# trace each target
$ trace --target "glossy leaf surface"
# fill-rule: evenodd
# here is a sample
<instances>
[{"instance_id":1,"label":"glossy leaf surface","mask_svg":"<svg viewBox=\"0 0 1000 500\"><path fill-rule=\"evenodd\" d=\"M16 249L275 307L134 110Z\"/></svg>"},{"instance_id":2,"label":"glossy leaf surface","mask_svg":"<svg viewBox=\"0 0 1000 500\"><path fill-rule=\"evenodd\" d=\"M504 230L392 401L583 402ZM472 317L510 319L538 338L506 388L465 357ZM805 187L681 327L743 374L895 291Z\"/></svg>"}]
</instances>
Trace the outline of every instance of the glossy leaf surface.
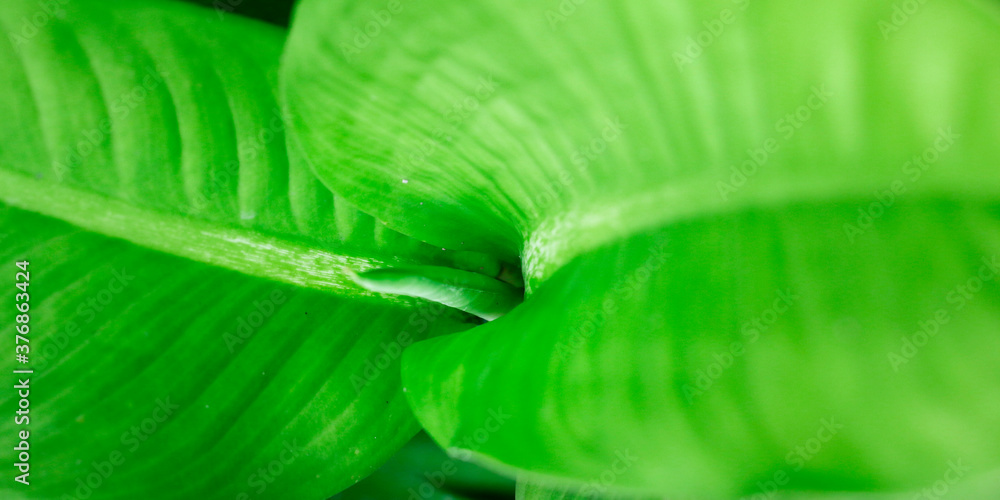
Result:
<instances>
[{"instance_id":1,"label":"glossy leaf surface","mask_svg":"<svg viewBox=\"0 0 1000 500\"><path fill-rule=\"evenodd\" d=\"M977 0L919 4L919 15L901 13L894 2L849 1L819 5L782 1L522 3L435 1L389 11L368 38L355 36L372 21L362 2L304 0L282 67L292 127L321 180L399 230L434 243L523 258L530 295L513 313L475 330L418 344L404 355L404 383L421 423L444 446L476 453L485 463L542 480L558 477L593 482L630 452L641 458L614 475L617 486L671 495L749 496L776 474L785 474L781 490L914 490L956 455L974 460L981 475L1000 466L995 450L998 310L996 254L1000 97L998 68L984 55L1000 49L1000 13L994 3ZM824 445L805 460L795 451L822 432Z\"/></svg>"},{"instance_id":2,"label":"glossy leaf surface","mask_svg":"<svg viewBox=\"0 0 1000 500\"><path fill-rule=\"evenodd\" d=\"M14 425L13 417L0 423L4 446L13 449L17 430L31 430L31 500L61 499L65 494L97 499L174 498L325 498L369 474L418 430L399 388L398 361L402 348L417 339L463 327L450 316L391 305L374 299L344 298L246 276L140 248L12 208L3 212L3 267L14 277L14 261L30 260L30 368L31 405L29 426ZM25 491L11 480L3 485L4 499ZM9 285L1 292L4 302L13 303L18 290ZM7 372L23 367L5 355L0 366ZM14 324L2 328L13 352ZM16 392L2 394L4 406L15 405Z\"/></svg>"},{"instance_id":3,"label":"glossy leaf surface","mask_svg":"<svg viewBox=\"0 0 1000 500\"><path fill-rule=\"evenodd\" d=\"M207 9L178 2L75 2L62 7L62 16L38 17L49 21L39 26L19 24L39 13L37 2L17 1L3 4L0 22L13 43L1 46L0 110L11 119L0 126L0 198L11 205L63 219L93 231L129 240L154 249L254 275L298 285L352 294L364 293L341 270L346 266L359 271L386 261L445 263L447 252L401 236L337 197L316 180L303 161L289 161L280 109L275 94L283 32L254 21L237 19L219 24Z\"/></svg>"},{"instance_id":4,"label":"glossy leaf surface","mask_svg":"<svg viewBox=\"0 0 1000 500\"><path fill-rule=\"evenodd\" d=\"M855 216L854 206L796 205L780 211L757 211L695 220L640 235L576 258L510 314L473 330L416 344L404 353L403 374L407 394L423 426L447 449L474 454L487 465L543 483L565 478L669 496L723 498L753 495L774 480L785 491L909 491L942 474L952 460L965 460L967 478L998 470L999 411L1000 242L997 236L998 206L901 203L868 238L852 243L843 237L842 224Z\"/></svg>"},{"instance_id":5,"label":"glossy leaf surface","mask_svg":"<svg viewBox=\"0 0 1000 500\"><path fill-rule=\"evenodd\" d=\"M3 265L13 279L15 259L31 261L31 406L32 486L6 481L0 496L38 498L326 498L370 474L419 429L400 392L398 362L403 348L418 339L467 327L465 316L421 301L380 296L353 285L343 267L359 270L387 262L441 263L445 252L404 237L333 196L294 155L289 161L280 109L275 94L283 31L234 16L221 24L210 10L180 2L16 1L0 4L0 29L9 42L0 47L0 192ZM4 419L3 446L13 449L20 425ZM13 352L14 324L3 323L5 343ZM18 290L8 283L0 292L11 305ZM5 406L16 405L16 391L3 393ZM9 373L17 361L5 356L0 366Z\"/></svg>"},{"instance_id":6,"label":"glossy leaf surface","mask_svg":"<svg viewBox=\"0 0 1000 500\"><path fill-rule=\"evenodd\" d=\"M1000 69L986 55L1000 50L1000 11L994 2L975 0L921 4L919 14L899 19L894 2L855 0L817 5L785 1L574 2L399 2L394 10L359 1L306 0L301 2L283 63L291 125L322 180L363 209L408 234L454 249L476 247L500 256L523 257L528 285L537 285L578 254L635 233L695 217L803 202L851 202L865 208L884 192L900 191L912 198L997 199L995 131L1000 127Z\"/></svg>"}]
</instances>

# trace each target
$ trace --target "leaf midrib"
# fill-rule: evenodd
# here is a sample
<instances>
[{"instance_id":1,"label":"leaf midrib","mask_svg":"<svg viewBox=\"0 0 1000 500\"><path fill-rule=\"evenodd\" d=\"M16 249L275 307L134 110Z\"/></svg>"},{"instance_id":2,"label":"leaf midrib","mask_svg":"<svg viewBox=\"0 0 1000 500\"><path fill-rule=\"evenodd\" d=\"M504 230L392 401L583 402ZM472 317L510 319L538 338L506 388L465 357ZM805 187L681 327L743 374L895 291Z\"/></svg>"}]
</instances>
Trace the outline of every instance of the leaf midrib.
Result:
<instances>
[{"instance_id":1,"label":"leaf midrib","mask_svg":"<svg viewBox=\"0 0 1000 500\"><path fill-rule=\"evenodd\" d=\"M399 258L392 261L328 251L260 232L211 222L193 217L164 213L134 206L126 202L65 185L47 182L0 167L0 200L14 207L52 217L105 236L122 239L147 248L249 275L273 280L305 288L333 293L341 296L382 299L396 304L413 305L419 302L412 298L372 292L357 286L345 269L361 272L389 265L420 263L409 259Z\"/></svg>"},{"instance_id":2,"label":"leaf midrib","mask_svg":"<svg viewBox=\"0 0 1000 500\"><path fill-rule=\"evenodd\" d=\"M650 189L610 203L604 200L579 208L550 215L542 219L527 232L522 253L523 271L529 294L562 267L578 255L637 233L701 217L741 213L756 210L779 210L786 207L805 204L828 204L857 202L859 209L879 200L875 193L889 190L894 178L880 176L863 182L848 178L836 180L821 176L811 179L806 178L763 185L756 189L749 188L736 194L729 200L721 200L715 184L720 179L700 179L685 183L676 183L656 189ZM947 179L916 186L899 196L889 210L902 200L915 201L949 199L1000 204L1000 188L995 179L983 179L977 183L964 182L960 179Z\"/></svg>"}]
</instances>

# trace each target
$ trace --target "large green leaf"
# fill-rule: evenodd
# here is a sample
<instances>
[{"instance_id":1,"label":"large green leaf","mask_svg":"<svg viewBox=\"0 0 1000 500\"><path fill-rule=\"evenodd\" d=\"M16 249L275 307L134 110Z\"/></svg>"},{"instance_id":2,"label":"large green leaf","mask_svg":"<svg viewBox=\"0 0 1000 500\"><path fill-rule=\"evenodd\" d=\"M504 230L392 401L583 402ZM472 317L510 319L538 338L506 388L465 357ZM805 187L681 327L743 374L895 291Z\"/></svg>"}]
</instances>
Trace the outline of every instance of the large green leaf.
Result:
<instances>
[{"instance_id":1,"label":"large green leaf","mask_svg":"<svg viewBox=\"0 0 1000 500\"><path fill-rule=\"evenodd\" d=\"M944 472L951 460L960 459L969 465L968 477L1000 468L1000 340L996 333L1000 318L1000 205L901 202L867 238L851 243L841 227L856 215L855 205L798 205L697 219L633 237L576 258L508 316L469 331L416 344L403 354L403 381L422 425L446 448L471 452L502 470L521 469L540 482L557 477L665 494L725 498L754 494L770 481L777 481L781 490L886 491L918 489Z\"/></svg>"},{"instance_id":2,"label":"large green leaf","mask_svg":"<svg viewBox=\"0 0 1000 500\"><path fill-rule=\"evenodd\" d=\"M417 426L400 393L398 362L402 348L418 339L467 327L468 317L425 302L370 293L353 284L351 273L386 263L448 265L471 258L405 238L332 194L316 180L298 155L286 153L283 122L275 95L277 62L283 41L281 30L235 16L220 24L211 10L178 2L73 1L49 2L18 0L0 4L0 66L0 205L4 207L0 256L8 280L0 292L14 314L14 260L31 260L31 363L22 366L6 355L0 364L4 370L31 367L31 422L27 427L6 418L0 426L4 446L13 450L18 430L31 431L31 487L7 480L0 495L6 498L326 498L369 474L417 431ZM14 324L4 323L5 349L13 352ZM18 404L14 390L1 395L7 408Z\"/></svg>"},{"instance_id":3,"label":"large green leaf","mask_svg":"<svg viewBox=\"0 0 1000 500\"><path fill-rule=\"evenodd\" d=\"M333 195L314 178L304 161L288 161L280 109L275 97L277 63L282 44L282 31L251 21L215 22L209 10L181 3L75 2L64 7L63 17L41 16L47 23L21 25L42 12L34 1L16 1L3 4L0 21L12 44L0 46L2 66L0 108L9 119L0 129L0 199L13 205L66 220L90 230L125 239L162 251L293 284L354 294L363 292L343 271L344 266L360 271L388 261L450 264L452 253L401 236Z\"/></svg>"},{"instance_id":4,"label":"large green leaf","mask_svg":"<svg viewBox=\"0 0 1000 500\"><path fill-rule=\"evenodd\" d=\"M920 3L917 15L897 12L896 2L855 0L817 5L787 0L752 2L741 0L596 2L454 1L399 2L396 9L356 0L305 0L300 3L282 66L291 124L321 179L363 209L406 233L450 248L477 247L498 255L523 256L528 283L536 285L576 255L632 233L693 217L803 201L876 202L875 194L899 186L910 197L995 198L998 191L996 132L1000 118L999 68L987 56L1000 48L1000 11L994 1L972 0ZM931 161L915 163L915 156L927 154Z\"/></svg>"},{"instance_id":5,"label":"large green leaf","mask_svg":"<svg viewBox=\"0 0 1000 500\"><path fill-rule=\"evenodd\" d=\"M408 4L377 17L359 1L302 1L284 59L283 77L292 129L322 181L402 232L450 247L477 248L503 258L522 257L531 297L508 316L468 332L417 344L404 355L404 381L419 420L446 447L472 451L489 464L542 481L557 477L593 482L631 451L639 460L613 477L615 486L675 495L752 495L779 474L781 490L908 490L920 488L956 457L965 457L979 474L999 467L997 341L1000 313L996 270L1000 148L1000 69L989 56L1000 49L1000 10L988 1L909 2L853 0L818 4L788 1L480 2L436 1ZM837 436L800 465L796 448L835 431ZM939 333L914 355L914 342Z\"/></svg>"},{"instance_id":6,"label":"large green leaf","mask_svg":"<svg viewBox=\"0 0 1000 500\"><path fill-rule=\"evenodd\" d=\"M18 426L11 417L0 422L3 447L13 450L19 430L30 431L30 487L6 480L0 497L38 500L74 497L100 499L170 498L325 498L367 475L418 430L399 388L398 359L401 349L414 340L462 327L442 309L415 310L370 299L347 299L239 274L150 251L84 231L44 217L12 209L3 211L0 227L11 234L4 243L0 264L8 278L0 296L13 315L15 261L30 260L30 364L16 364L12 353L0 359L0 366L8 375L12 369L33 368L30 378L30 423ZM2 328L5 350L13 353L14 324ZM18 398L13 390L0 395L4 407L15 408Z\"/></svg>"}]
</instances>

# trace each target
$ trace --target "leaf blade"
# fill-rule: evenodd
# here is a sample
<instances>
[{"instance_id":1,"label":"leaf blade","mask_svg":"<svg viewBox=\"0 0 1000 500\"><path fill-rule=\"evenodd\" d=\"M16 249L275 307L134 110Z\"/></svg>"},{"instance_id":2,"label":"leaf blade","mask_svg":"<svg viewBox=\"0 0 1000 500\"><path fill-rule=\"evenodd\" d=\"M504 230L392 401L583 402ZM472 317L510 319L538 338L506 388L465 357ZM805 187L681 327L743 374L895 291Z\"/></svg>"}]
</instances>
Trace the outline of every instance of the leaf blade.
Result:
<instances>
[{"instance_id":1,"label":"leaf blade","mask_svg":"<svg viewBox=\"0 0 1000 500\"><path fill-rule=\"evenodd\" d=\"M4 209L0 226L12 233L3 250L3 265L12 269L14 260L31 260L32 364L32 475L31 498L60 498L80 488L77 479L94 483L80 490L92 498L175 498L179 496L327 497L361 479L380 465L418 429L400 391L397 354L414 339L464 328L462 320L443 309L421 310L373 299L345 298L242 275L155 252L75 229L64 223L14 209ZM20 428L12 419L2 422L5 444ZM114 473L97 482L87 478L109 469ZM11 301L18 290L7 286L1 293ZM2 367L16 369L13 358L4 357ZM4 326L5 337L13 338L13 324ZM20 490L12 482L3 488L6 493ZM8 405L16 393L1 396Z\"/></svg>"},{"instance_id":2,"label":"leaf blade","mask_svg":"<svg viewBox=\"0 0 1000 500\"><path fill-rule=\"evenodd\" d=\"M470 244L494 255L523 258L529 288L540 284L574 256L629 235L694 217L826 199L834 203L869 198L901 181L910 196L949 196L994 200L1000 187L990 173L998 152L991 138L1000 98L986 83L997 79L994 67L977 62L982 45L998 46L996 5L979 1L931 5L892 36L884 37L878 26L894 14L892 2L850 2L813 11L793 2L765 4L726 1L582 6L569 15L539 3L461 5L446 1L407 7L366 46L356 47L351 35L369 19L352 2L303 1L283 67L293 132L306 139L319 177L353 197L353 202L408 234L451 247ZM950 127L962 138L934 154L933 168L912 172L914 156L941 145L941 130ZM722 24L721 32L706 48L694 41L706 29L704 23Z\"/></svg>"},{"instance_id":3,"label":"leaf blade","mask_svg":"<svg viewBox=\"0 0 1000 500\"><path fill-rule=\"evenodd\" d=\"M841 225L853 216L852 205L798 207L695 220L636 236L574 260L509 315L469 331L416 344L403 355L403 379L409 400L423 427L447 450L470 453L493 468L544 485L570 480L581 486L613 477L610 487L643 494L733 497L758 493L760 483L780 478L779 491L893 492L918 490L957 457L965 457L969 478L1000 469L1000 458L991 447L998 401L982 394L995 394L998 308L1000 243L995 236L997 206L965 205L955 202L911 202L899 205L868 238L851 243L843 236ZM500 407L510 418L485 443L467 439ZM970 281L983 284L974 299L964 298L960 290Z\"/></svg>"},{"instance_id":4,"label":"leaf blade","mask_svg":"<svg viewBox=\"0 0 1000 500\"><path fill-rule=\"evenodd\" d=\"M276 73L284 32L259 23L237 19L220 24L205 9L174 2L138 6L123 2L80 2L65 6L62 17L51 16L26 39L16 25L18 19L31 18L37 4L19 0L5 4L0 14L8 35L21 39L0 49L0 58L10 69L4 73L5 92L0 110L16 119L0 129L6 147L0 149L0 164L4 177L4 201L29 210L42 212L111 235L256 275L346 293L366 294L343 275L338 263L349 262L366 269L366 260L450 265L451 252L381 230L382 224L348 206L335 207L335 198L296 155L289 161L277 93ZM170 236L198 231L214 233L195 249ZM268 253L271 245L304 267L303 277ZM142 225L147 221L166 233L162 239ZM337 221L353 211L353 226L337 225ZM266 275L271 264L283 274Z\"/></svg>"}]
</instances>

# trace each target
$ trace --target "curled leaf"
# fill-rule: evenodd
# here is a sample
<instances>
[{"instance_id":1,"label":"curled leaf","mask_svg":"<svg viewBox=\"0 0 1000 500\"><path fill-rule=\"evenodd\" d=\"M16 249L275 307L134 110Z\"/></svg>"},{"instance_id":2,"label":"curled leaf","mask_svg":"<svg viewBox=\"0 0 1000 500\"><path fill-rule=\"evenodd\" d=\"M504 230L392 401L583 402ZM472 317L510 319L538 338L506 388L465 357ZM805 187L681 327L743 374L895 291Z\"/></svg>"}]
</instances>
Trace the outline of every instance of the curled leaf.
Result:
<instances>
[{"instance_id":1,"label":"curled leaf","mask_svg":"<svg viewBox=\"0 0 1000 500\"><path fill-rule=\"evenodd\" d=\"M443 267L425 266L404 267L375 269L354 275L355 282L370 291L415 297L440 303L469 313L489 321L496 319L507 313L521 302L523 292L504 282L476 273Z\"/></svg>"}]
</instances>

